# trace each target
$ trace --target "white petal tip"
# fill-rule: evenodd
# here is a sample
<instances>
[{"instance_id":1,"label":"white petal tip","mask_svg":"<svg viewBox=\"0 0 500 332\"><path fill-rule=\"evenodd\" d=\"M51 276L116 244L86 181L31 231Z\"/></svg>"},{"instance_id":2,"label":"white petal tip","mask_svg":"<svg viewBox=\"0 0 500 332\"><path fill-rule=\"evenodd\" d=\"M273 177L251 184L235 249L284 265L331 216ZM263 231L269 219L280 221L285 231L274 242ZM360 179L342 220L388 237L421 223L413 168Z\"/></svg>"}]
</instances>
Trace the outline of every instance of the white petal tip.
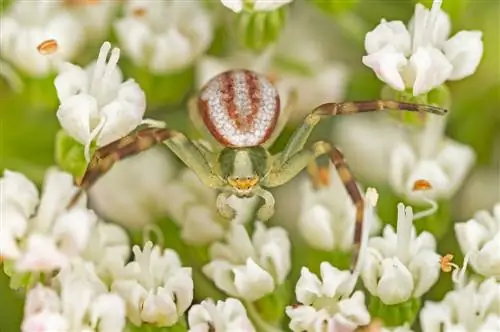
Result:
<instances>
[{"instance_id":1,"label":"white petal tip","mask_svg":"<svg viewBox=\"0 0 500 332\"><path fill-rule=\"evenodd\" d=\"M375 207L377 205L379 197L379 195L376 189L371 187L367 189L365 197L367 202L373 206Z\"/></svg>"}]
</instances>

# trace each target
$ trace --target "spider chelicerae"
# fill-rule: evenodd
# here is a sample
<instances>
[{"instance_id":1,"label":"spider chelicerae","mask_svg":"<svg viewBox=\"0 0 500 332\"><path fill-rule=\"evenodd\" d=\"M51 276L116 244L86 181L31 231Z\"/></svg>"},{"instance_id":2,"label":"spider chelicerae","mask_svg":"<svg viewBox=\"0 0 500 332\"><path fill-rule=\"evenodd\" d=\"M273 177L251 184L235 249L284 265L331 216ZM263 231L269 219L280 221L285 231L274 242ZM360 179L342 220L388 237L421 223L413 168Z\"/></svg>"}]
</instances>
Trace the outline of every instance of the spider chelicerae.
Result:
<instances>
[{"instance_id":1,"label":"spider chelicerae","mask_svg":"<svg viewBox=\"0 0 500 332\"><path fill-rule=\"evenodd\" d=\"M273 217L275 200L268 189L279 186L291 180L302 170L322 156L328 156L335 167L356 209L355 221L353 265L355 263L363 229L364 202L360 192L341 152L327 141L319 141L306 148L305 145L312 131L321 119L330 116L387 110L425 112L441 115L446 114L447 110L433 106L385 100L362 101L321 104L305 117L303 123L293 134L283 150L273 155L267 150L277 137L286 120L278 122L281 108L279 95L276 88L266 76L249 70L239 69L224 72L211 79L189 103L190 117L199 130L203 131L214 148L210 149L198 141L191 140L181 133L168 128L164 125L143 128L96 150L79 182L80 191L71 202L75 202L81 192L88 189L118 161L146 150L160 143L164 143L188 167L195 172L204 184L219 191L216 204L219 212L224 218L232 218L235 212L226 202L231 195L241 197L260 196L265 201L257 212L257 218L263 221ZM283 109L281 116L288 117L292 103L288 103Z\"/></svg>"}]
</instances>

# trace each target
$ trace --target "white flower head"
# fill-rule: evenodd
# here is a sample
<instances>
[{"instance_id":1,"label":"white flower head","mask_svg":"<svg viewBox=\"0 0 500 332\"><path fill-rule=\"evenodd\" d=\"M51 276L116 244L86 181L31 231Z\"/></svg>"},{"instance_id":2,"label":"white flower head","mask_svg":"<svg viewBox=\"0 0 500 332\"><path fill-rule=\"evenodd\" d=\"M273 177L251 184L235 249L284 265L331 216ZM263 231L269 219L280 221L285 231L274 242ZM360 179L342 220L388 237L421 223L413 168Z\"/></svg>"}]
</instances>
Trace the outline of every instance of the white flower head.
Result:
<instances>
[{"instance_id":1,"label":"white flower head","mask_svg":"<svg viewBox=\"0 0 500 332\"><path fill-rule=\"evenodd\" d=\"M211 18L202 5L196 1L173 0L167 1L153 1L133 0L127 2L125 10L126 16L115 23L115 29L121 47L126 55L138 66L146 67L152 72L158 74L166 73L180 70L189 66L208 49L213 38Z\"/></svg>"},{"instance_id":2,"label":"white flower head","mask_svg":"<svg viewBox=\"0 0 500 332\"><path fill-rule=\"evenodd\" d=\"M292 331L297 332L301 331L316 332L327 330L328 331L354 331L358 326L367 325L370 321L370 316L364 302L365 302L364 294L360 291L356 291L351 295L352 290L351 281L353 276L350 272L339 270L326 262L320 264L321 276L321 280L315 275L310 272L308 268L302 267L301 274L296 286L296 298L301 303L287 307L286 314L290 317L291 321L289 326Z\"/></svg>"},{"instance_id":3,"label":"white flower head","mask_svg":"<svg viewBox=\"0 0 500 332\"><path fill-rule=\"evenodd\" d=\"M474 271L486 277L494 277L500 280L500 202L494 206L492 215L485 211L480 211L476 213L475 217L465 222L455 224L455 230L456 236L462 251L468 256L470 264Z\"/></svg>"},{"instance_id":4,"label":"white flower head","mask_svg":"<svg viewBox=\"0 0 500 332\"><path fill-rule=\"evenodd\" d=\"M500 283L493 278L489 278L481 282L471 281L466 285L455 290L448 292L442 302L426 302L420 314L420 323L423 332L440 330L445 332L458 331L497 331L500 327Z\"/></svg>"},{"instance_id":5,"label":"white flower head","mask_svg":"<svg viewBox=\"0 0 500 332\"><path fill-rule=\"evenodd\" d=\"M89 199L98 214L105 218L116 222L128 228L137 229L154 222L154 218L165 212L165 203L173 199L175 195L170 196L167 188L174 179L177 169L176 161L172 154L159 147L144 151L133 158L123 160L118 163L99 181L89 190Z\"/></svg>"},{"instance_id":6,"label":"white flower head","mask_svg":"<svg viewBox=\"0 0 500 332\"><path fill-rule=\"evenodd\" d=\"M364 285L372 295L379 297L382 302L388 305L398 304L413 298L417 298L423 295L438 279L440 271L439 255L435 252L436 244L434 237L429 233L424 231L417 236L412 223L414 217L411 207L405 207L401 202L398 206L398 216L396 232L389 224L383 229L383 236L370 238L369 247L362 275Z\"/></svg>"},{"instance_id":7,"label":"white flower head","mask_svg":"<svg viewBox=\"0 0 500 332\"><path fill-rule=\"evenodd\" d=\"M0 19L0 56L7 60L23 72L38 77L47 75L55 69L59 61L70 60L78 55L85 41L85 34L82 24L62 6L62 2L41 0L36 2L24 1L16 1L4 11ZM48 41L53 41L47 53L42 46Z\"/></svg>"},{"instance_id":8,"label":"white flower head","mask_svg":"<svg viewBox=\"0 0 500 332\"><path fill-rule=\"evenodd\" d=\"M392 150L389 161L389 182L394 191L398 194L413 202L419 202L430 200L448 199L452 198L463 183L475 160L475 151L470 147L443 137L446 121L444 117L430 116L424 129L415 138L416 142L412 144L403 141L397 144ZM420 191L414 190L414 184L420 180L426 180L431 186L430 190Z\"/></svg>"},{"instance_id":9,"label":"white flower head","mask_svg":"<svg viewBox=\"0 0 500 332\"><path fill-rule=\"evenodd\" d=\"M272 11L277 9L282 6L286 5L292 2L294 0L252 0L248 1L242 0L221 0L221 2L224 6L228 8L234 12L239 13L243 11L244 7L248 6L256 11Z\"/></svg>"},{"instance_id":10,"label":"white flower head","mask_svg":"<svg viewBox=\"0 0 500 332\"><path fill-rule=\"evenodd\" d=\"M216 286L231 296L247 300L254 301L274 291L275 287L283 283L291 269L291 260L290 255L291 245L286 231L280 227L274 227L267 229L262 222L257 222L251 239L242 224L233 224L226 237L226 243L215 243L210 248L211 262L203 267L203 271L209 278L213 280Z\"/></svg>"},{"instance_id":11,"label":"white flower head","mask_svg":"<svg viewBox=\"0 0 500 332\"><path fill-rule=\"evenodd\" d=\"M55 168L50 168L46 174L41 197L39 197L35 185L21 174L6 170L0 181L2 216L1 230L0 234L1 242L0 255L5 259L15 262L15 268L20 271L29 272L49 272L56 271L67 266L73 258L82 257L89 261L95 262L99 266L107 259L126 259L129 249L128 239L124 231L116 226L103 223L98 218L94 212L86 208L86 196L82 197L73 208L66 210L69 201L78 189L74 186L72 176ZM91 254L92 250L98 250L99 254Z\"/></svg>"},{"instance_id":12,"label":"white flower head","mask_svg":"<svg viewBox=\"0 0 500 332\"><path fill-rule=\"evenodd\" d=\"M58 285L57 290L43 286L39 284L28 292L27 299L25 306L23 323L21 328L23 332L40 331L92 331L103 332L122 331L125 326L125 303L118 295L108 292L106 286L99 279L95 273L92 263L75 260L69 265L62 269L56 279Z\"/></svg>"},{"instance_id":13,"label":"white flower head","mask_svg":"<svg viewBox=\"0 0 500 332\"><path fill-rule=\"evenodd\" d=\"M198 304L192 306L188 314L189 332L204 332L208 331L221 332L255 332L255 329L247 315L246 309L239 300L233 298L229 298L224 301L217 301L217 303L210 299L205 300Z\"/></svg>"},{"instance_id":14,"label":"white flower head","mask_svg":"<svg viewBox=\"0 0 500 332\"><path fill-rule=\"evenodd\" d=\"M68 63L61 66L61 71L54 81L60 103L57 116L62 127L69 135L86 147L87 160L89 146L95 140L96 146L100 147L107 144L128 134L138 126L142 121L146 106L145 94L136 82L132 78L122 83L122 74L117 65L120 55L120 51L117 47L112 50L110 42L104 42L101 48L97 60L84 69L78 66Z\"/></svg>"},{"instance_id":15,"label":"white flower head","mask_svg":"<svg viewBox=\"0 0 500 332\"><path fill-rule=\"evenodd\" d=\"M127 305L127 318L138 327L144 322L154 324L158 326L171 326L176 324L192 303L194 286L191 274L191 268L183 267L176 252L170 249L161 250L159 246L153 246L153 242L147 242L142 250L136 245L133 249L135 259L117 272L111 287L113 291L117 292L125 301Z\"/></svg>"},{"instance_id":16,"label":"white flower head","mask_svg":"<svg viewBox=\"0 0 500 332\"><path fill-rule=\"evenodd\" d=\"M204 185L194 172L188 169L182 169L176 178L169 182L160 192L161 197L169 198L162 201L165 212L169 213L181 229L181 237L187 243L193 245L206 245L222 239L229 223L243 224L252 218L252 214L258 202L258 197L244 198L239 198L233 195L229 198L227 202L235 211L235 216L231 221L225 220L222 218L216 208L217 191Z\"/></svg>"},{"instance_id":17,"label":"white flower head","mask_svg":"<svg viewBox=\"0 0 500 332\"><path fill-rule=\"evenodd\" d=\"M431 10L426 9L422 4L416 4L414 15L407 29L401 20L387 22L384 18L379 25L365 36L365 47L368 54L363 57L363 63L374 70L377 77L396 90L402 91L408 88L413 88L413 95L425 94L448 80L457 80L462 79L473 74L478 66L483 53L482 33L478 31L461 31L448 40L451 28L449 16L440 9L441 1L434 1Z\"/></svg>"},{"instance_id":18,"label":"white flower head","mask_svg":"<svg viewBox=\"0 0 500 332\"><path fill-rule=\"evenodd\" d=\"M302 207L298 222L298 226L304 238L309 245L314 248L327 251L331 251L335 250L348 252L352 248L355 225L355 219L356 209L343 184L335 168L330 166L327 184L321 185L319 189L314 189L311 181L303 181L301 189L303 195L302 202ZM379 220L375 219L370 222L371 227L368 231L372 233L376 232L380 225Z\"/></svg>"}]
</instances>

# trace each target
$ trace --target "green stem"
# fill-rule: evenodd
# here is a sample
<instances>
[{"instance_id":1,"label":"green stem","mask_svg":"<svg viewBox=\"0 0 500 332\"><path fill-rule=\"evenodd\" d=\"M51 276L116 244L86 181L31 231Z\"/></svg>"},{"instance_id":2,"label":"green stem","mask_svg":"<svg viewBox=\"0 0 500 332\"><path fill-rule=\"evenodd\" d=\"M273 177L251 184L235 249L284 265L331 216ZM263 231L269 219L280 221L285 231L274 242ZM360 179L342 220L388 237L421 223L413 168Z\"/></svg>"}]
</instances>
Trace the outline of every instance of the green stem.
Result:
<instances>
[{"instance_id":1,"label":"green stem","mask_svg":"<svg viewBox=\"0 0 500 332\"><path fill-rule=\"evenodd\" d=\"M247 310L248 317L251 319L255 326L257 331L262 332L283 332L281 329L264 321L261 317L254 305L253 303L249 302L244 302L245 306Z\"/></svg>"}]
</instances>

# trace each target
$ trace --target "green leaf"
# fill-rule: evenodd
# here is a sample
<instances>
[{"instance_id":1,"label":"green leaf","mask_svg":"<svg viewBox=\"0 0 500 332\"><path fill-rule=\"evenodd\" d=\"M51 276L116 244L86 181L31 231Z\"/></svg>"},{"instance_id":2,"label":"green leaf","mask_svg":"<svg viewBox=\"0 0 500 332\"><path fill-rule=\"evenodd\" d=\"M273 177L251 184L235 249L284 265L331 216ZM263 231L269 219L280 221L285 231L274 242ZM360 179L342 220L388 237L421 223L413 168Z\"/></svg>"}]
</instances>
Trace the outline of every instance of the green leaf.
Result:
<instances>
[{"instance_id":1,"label":"green leaf","mask_svg":"<svg viewBox=\"0 0 500 332\"><path fill-rule=\"evenodd\" d=\"M80 178L84 174L87 164L84 154L84 149L83 145L75 140L71 137L67 135L65 131L61 129L56 136L56 142L55 155L56 162L61 169L70 173L76 178Z\"/></svg>"},{"instance_id":2,"label":"green leaf","mask_svg":"<svg viewBox=\"0 0 500 332\"><path fill-rule=\"evenodd\" d=\"M267 322L272 324L277 325L281 322L285 313L285 307L290 304L292 292L287 281L282 284L277 286L274 292L265 296L254 302L254 305L261 317L263 319Z\"/></svg>"}]
</instances>

